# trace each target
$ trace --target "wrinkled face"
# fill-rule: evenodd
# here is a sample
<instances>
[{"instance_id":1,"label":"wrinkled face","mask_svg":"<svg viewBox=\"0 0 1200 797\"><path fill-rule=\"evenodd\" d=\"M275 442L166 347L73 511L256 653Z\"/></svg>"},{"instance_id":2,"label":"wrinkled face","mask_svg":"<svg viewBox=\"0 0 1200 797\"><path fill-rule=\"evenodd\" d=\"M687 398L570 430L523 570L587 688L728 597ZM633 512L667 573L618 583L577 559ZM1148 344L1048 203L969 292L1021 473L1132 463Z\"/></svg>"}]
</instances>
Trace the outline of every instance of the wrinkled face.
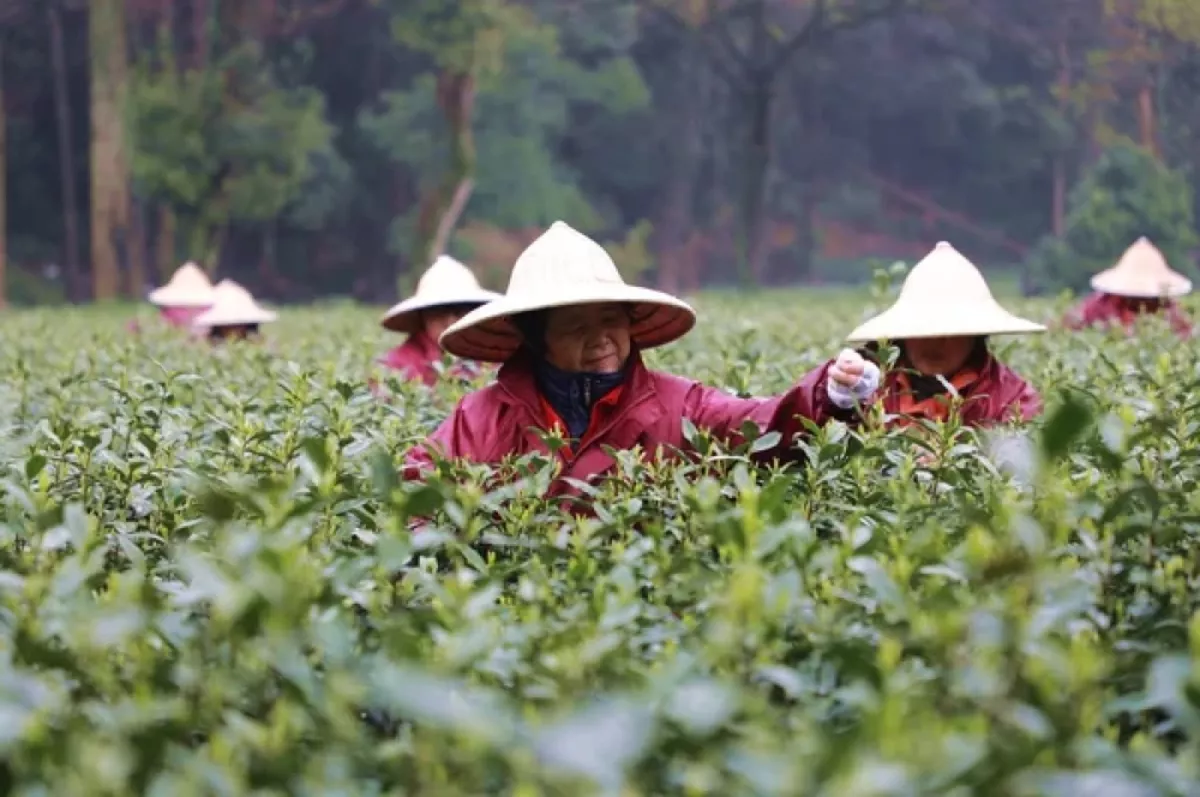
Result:
<instances>
[{"instance_id":1,"label":"wrinkled face","mask_svg":"<svg viewBox=\"0 0 1200 797\"><path fill-rule=\"evenodd\" d=\"M953 376L966 364L975 346L975 340L971 337L948 337L944 338L912 339L904 341L904 348L908 359L913 368L927 376L940 375L947 377Z\"/></svg>"},{"instance_id":2,"label":"wrinkled face","mask_svg":"<svg viewBox=\"0 0 1200 797\"><path fill-rule=\"evenodd\" d=\"M426 333L432 340L437 341L442 333L466 314L465 310L453 308L432 308L421 313L421 322Z\"/></svg>"},{"instance_id":3,"label":"wrinkled face","mask_svg":"<svg viewBox=\"0 0 1200 797\"><path fill-rule=\"evenodd\" d=\"M160 317L173 327L183 327L190 326L193 320L198 316L204 312L206 308L200 307L196 308L188 307L160 307Z\"/></svg>"},{"instance_id":4,"label":"wrinkled face","mask_svg":"<svg viewBox=\"0 0 1200 797\"><path fill-rule=\"evenodd\" d=\"M631 346L630 333L631 320L627 306L613 303L550 309L546 318L545 356L552 365L569 372L615 373L621 369L629 355Z\"/></svg>"}]
</instances>

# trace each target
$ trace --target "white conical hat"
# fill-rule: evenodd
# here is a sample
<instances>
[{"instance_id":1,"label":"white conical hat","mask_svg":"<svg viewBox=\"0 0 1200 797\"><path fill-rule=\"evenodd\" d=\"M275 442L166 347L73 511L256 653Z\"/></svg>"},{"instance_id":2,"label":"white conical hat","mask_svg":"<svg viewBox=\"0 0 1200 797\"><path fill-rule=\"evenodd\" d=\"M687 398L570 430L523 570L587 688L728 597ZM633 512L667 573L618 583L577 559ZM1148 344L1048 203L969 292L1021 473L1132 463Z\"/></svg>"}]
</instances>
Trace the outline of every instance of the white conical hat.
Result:
<instances>
[{"instance_id":1,"label":"white conical hat","mask_svg":"<svg viewBox=\"0 0 1200 797\"><path fill-rule=\"evenodd\" d=\"M1090 281L1095 290L1114 295L1138 298L1155 298L1180 296L1191 292L1192 283L1188 278L1170 268L1160 250L1144 236L1131 245L1122 256L1115 266L1097 274Z\"/></svg>"},{"instance_id":2,"label":"white conical hat","mask_svg":"<svg viewBox=\"0 0 1200 797\"><path fill-rule=\"evenodd\" d=\"M695 311L683 301L664 293L627 284L621 276L613 260L601 245L561 221L557 221L518 256L505 295L471 312L444 332L439 340L442 348L457 356L481 361L504 362L520 348L521 336L509 318L525 312L578 305L618 302L632 304L631 340L643 350L675 341L691 330L695 323Z\"/></svg>"},{"instance_id":3,"label":"white conical hat","mask_svg":"<svg viewBox=\"0 0 1200 797\"><path fill-rule=\"evenodd\" d=\"M214 300L211 308L196 318L193 322L194 326L207 328L225 326L267 323L276 320L277 314L259 306L249 292L234 280L225 279L214 288Z\"/></svg>"},{"instance_id":4,"label":"white conical hat","mask_svg":"<svg viewBox=\"0 0 1200 797\"><path fill-rule=\"evenodd\" d=\"M1027 333L1044 331L1045 327L1009 313L996 302L983 276L975 266L947 242L939 242L933 250L915 265L905 280L896 302L888 309L859 326L846 339L850 342L866 342L884 339L897 340L925 338Z\"/></svg>"},{"instance_id":5,"label":"white conical hat","mask_svg":"<svg viewBox=\"0 0 1200 797\"><path fill-rule=\"evenodd\" d=\"M149 301L158 306L181 307L207 307L213 303L214 289L204 271L191 261L176 270L167 284L150 292L148 296Z\"/></svg>"},{"instance_id":6,"label":"white conical hat","mask_svg":"<svg viewBox=\"0 0 1200 797\"><path fill-rule=\"evenodd\" d=\"M443 255L437 258L433 265L426 270L419 281L414 295L390 308L381 319L382 326L390 330L410 334L416 330L420 311L446 305L482 305L499 298L500 294L483 289L467 266L448 256Z\"/></svg>"}]
</instances>

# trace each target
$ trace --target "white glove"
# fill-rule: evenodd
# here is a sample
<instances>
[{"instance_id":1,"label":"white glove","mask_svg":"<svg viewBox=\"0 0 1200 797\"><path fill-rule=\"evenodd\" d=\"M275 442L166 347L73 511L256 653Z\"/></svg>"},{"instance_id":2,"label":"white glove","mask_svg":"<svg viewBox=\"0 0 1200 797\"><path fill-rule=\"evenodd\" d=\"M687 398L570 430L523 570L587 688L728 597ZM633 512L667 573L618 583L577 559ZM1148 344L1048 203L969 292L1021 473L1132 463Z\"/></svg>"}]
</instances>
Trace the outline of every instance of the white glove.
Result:
<instances>
[{"instance_id":1,"label":"white glove","mask_svg":"<svg viewBox=\"0 0 1200 797\"><path fill-rule=\"evenodd\" d=\"M864 359L856 352L850 349L844 349L829 370L826 389L830 400L840 409L849 409L857 403L863 403L873 396L880 384L881 372L877 365Z\"/></svg>"}]
</instances>

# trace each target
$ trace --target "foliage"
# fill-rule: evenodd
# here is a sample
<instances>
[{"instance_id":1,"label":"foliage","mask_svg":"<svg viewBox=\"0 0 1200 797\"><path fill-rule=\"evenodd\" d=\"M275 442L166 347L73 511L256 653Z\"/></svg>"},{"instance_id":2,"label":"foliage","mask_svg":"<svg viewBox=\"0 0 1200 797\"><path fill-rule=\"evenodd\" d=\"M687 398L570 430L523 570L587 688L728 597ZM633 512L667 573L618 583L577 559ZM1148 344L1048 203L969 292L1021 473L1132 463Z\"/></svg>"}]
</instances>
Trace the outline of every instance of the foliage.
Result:
<instances>
[{"instance_id":1,"label":"foliage","mask_svg":"<svg viewBox=\"0 0 1200 797\"><path fill-rule=\"evenodd\" d=\"M648 100L645 85L628 58L611 58L587 67L562 53L554 27L530 24L506 31L503 59L508 66L502 74L484 75L478 87L473 126L485 134L478 137L475 188L464 219L513 228L548 224L565 217L582 229L595 229L601 220L580 189L578 175L557 155L554 142L568 131L573 107L586 106L618 115L644 106ZM364 113L359 122L367 135L397 163L404 165L420 182L430 180L446 161L449 131L435 104L435 76L423 75L406 91L387 93L380 111ZM402 252L412 234L412 214L399 218L391 233L392 250Z\"/></svg>"},{"instance_id":2,"label":"foliage","mask_svg":"<svg viewBox=\"0 0 1200 797\"><path fill-rule=\"evenodd\" d=\"M250 222L272 220L295 202L294 220L304 225L317 224L333 203L322 200L321 191L335 191L345 183L345 166L330 148L332 131L324 117L324 99L310 88L285 88L277 84L257 47L249 43L230 52L221 62L206 70L177 70L168 58L165 68L145 61L134 76L132 134L136 143L133 171L144 196L170 205L187 227L187 248L205 263L214 264L220 253L221 238L231 219ZM314 161L323 166L320 176L334 179L310 183Z\"/></svg>"},{"instance_id":3,"label":"foliage","mask_svg":"<svg viewBox=\"0 0 1200 797\"><path fill-rule=\"evenodd\" d=\"M852 432L836 424L807 440L808 468L760 471L695 434L707 461L651 466L623 454L616 479L589 497L596 516L579 520L537 497L545 462L508 487L485 488L482 471L448 469L425 487L396 481L397 459L445 415L463 389L450 383L432 390L391 382L392 400L379 402L364 386L370 360L394 339L376 327L377 313L340 306L287 310L262 347L235 344L213 351L147 324L136 339L113 310L17 311L4 318L0 364L0 746L7 791L63 794L946 794L1193 794L1199 781L1200 509L1195 353L1150 319L1137 340L1098 331L1004 342L996 351L1044 392L1051 410L1032 430L983 437L949 427L930 437L934 461L919 466L913 441L900 433ZM858 292L697 297L702 323L682 343L650 353L653 364L742 394L776 392L840 348L842 335L873 300ZM1014 308L1044 320L1062 309L1040 300ZM414 537L405 530L411 515L430 515L433 526Z\"/></svg>"},{"instance_id":4,"label":"foliage","mask_svg":"<svg viewBox=\"0 0 1200 797\"><path fill-rule=\"evenodd\" d=\"M1178 271L1189 272L1190 250L1200 239L1196 235L1191 186L1184 176L1170 169L1144 150L1132 145L1118 145L1107 151L1092 171L1072 192L1064 237L1060 239L1048 238L1042 241L1033 257L1033 268L1042 289L1069 288L1078 291L1086 289L1090 276L1113 265L1125 250L1140 236L1149 237Z\"/></svg>"}]
</instances>

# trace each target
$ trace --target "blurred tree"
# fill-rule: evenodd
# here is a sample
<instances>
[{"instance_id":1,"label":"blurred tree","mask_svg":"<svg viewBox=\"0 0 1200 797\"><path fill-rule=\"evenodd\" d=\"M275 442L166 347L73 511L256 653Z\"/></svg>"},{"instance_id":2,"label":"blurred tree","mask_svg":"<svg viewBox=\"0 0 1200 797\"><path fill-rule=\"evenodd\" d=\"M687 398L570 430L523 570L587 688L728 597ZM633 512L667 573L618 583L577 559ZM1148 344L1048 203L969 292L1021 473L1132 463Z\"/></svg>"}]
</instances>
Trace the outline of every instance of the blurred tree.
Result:
<instances>
[{"instance_id":1,"label":"blurred tree","mask_svg":"<svg viewBox=\"0 0 1200 797\"><path fill-rule=\"evenodd\" d=\"M537 30L537 23L524 7L501 0L465 0L451 5L440 0L393 0L387 6L393 12L392 30L399 43L430 58L433 71L422 77L427 91L430 86L445 131L445 166L422 183L409 252L411 266L421 270L444 250L475 187L477 154L473 123L479 78L497 74L500 69L508 35L524 28Z\"/></svg>"},{"instance_id":2,"label":"blurred tree","mask_svg":"<svg viewBox=\"0 0 1200 797\"><path fill-rule=\"evenodd\" d=\"M419 252L443 251L450 247L450 227L466 210L466 193L472 197L470 218L507 228L546 226L560 217L583 229L597 230L604 221L580 189L580 178L557 155L563 137L569 135L572 110L586 105L612 117L641 108L648 102L647 90L632 62L626 56L594 58L588 67L563 54L559 31L550 24L529 24L508 29L492 57L505 66L482 73L472 81L475 93L471 102L472 175L468 186L460 183L462 208L445 207L443 233L431 238L431 205L445 198L451 184L443 163L462 164L463 143L446 119L435 75L421 76L408 91L387 93L381 110L363 114L360 125L377 146L407 168L424 188L414 212L398 219L392 234L393 251L409 251L414 260Z\"/></svg>"},{"instance_id":3,"label":"blurred tree","mask_svg":"<svg viewBox=\"0 0 1200 797\"><path fill-rule=\"evenodd\" d=\"M1184 176L1171 170L1144 148L1129 142L1109 149L1087 176L1072 192L1065 234L1061 237L1046 236L1032 256L1038 287L1042 290L1071 289L1077 291L1085 290L1092 274L1112 265L1139 236L1147 236L1176 268L1188 272L1189 252L1200 240L1196 233L1191 186Z\"/></svg>"},{"instance_id":4,"label":"blurred tree","mask_svg":"<svg viewBox=\"0 0 1200 797\"><path fill-rule=\"evenodd\" d=\"M323 97L309 88L283 89L278 84L258 45L248 42L221 56L212 67L200 70L157 69L147 63L140 64L133 82L133 126L137 146L133 171L143 195L168 205L180 222L191 257L212 270L217 265L231 221L265 222L273 219L292 203L299 201L312 171L314 158L330 150L332 131L324 118Z\"/></svg>"}]
</instances>

